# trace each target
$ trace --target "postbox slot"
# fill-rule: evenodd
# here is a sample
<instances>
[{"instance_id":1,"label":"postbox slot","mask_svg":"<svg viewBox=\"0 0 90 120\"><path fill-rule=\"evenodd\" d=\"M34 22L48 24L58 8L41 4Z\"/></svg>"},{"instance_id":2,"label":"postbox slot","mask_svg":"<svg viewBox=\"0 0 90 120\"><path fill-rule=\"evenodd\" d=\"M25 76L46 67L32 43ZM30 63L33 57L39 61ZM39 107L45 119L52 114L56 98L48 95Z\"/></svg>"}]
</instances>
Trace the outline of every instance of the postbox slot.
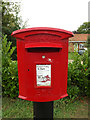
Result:
<instances>
[{"instance_id":1,"label":"postbox slot","mask_svg":"<svg viewBox=\"0 0 90 120\"><path fill-rule=\"evenodd\" d=\"M38 52L41 53L44 52L42 53L48 52L46 53L51 52L59 52L60 50L60 48L56 48L48 47L39 47L35 48L27 48L28 53L29 52L33 52L38 53Z\"/></svg>"}]
</instances>

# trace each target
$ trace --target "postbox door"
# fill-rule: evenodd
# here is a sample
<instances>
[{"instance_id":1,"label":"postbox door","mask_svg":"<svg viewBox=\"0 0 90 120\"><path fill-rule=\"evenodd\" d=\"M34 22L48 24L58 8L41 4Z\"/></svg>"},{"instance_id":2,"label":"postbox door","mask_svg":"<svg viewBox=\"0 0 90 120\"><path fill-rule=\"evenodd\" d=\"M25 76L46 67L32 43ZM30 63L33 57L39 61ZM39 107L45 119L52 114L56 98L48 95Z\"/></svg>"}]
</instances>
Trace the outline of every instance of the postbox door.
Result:
<instances>
[{"instance_id":1,"label":"postbox door","mask_svg":"<svg viewBox=\"0 0 90 120\"><path fill-rule=\"evenodd\" d=\"M60 61L60 53L62 50L63 46L60 44L55 44L51 43L53 44L47 43L46 46L43 42L43 44L39 44L39 45L35 43L36 44L27 44L25 45L26 53L27 63L26 61L27 65L27 69L31 69L30 70L28 73L28 78L33 78L34 82L34 85L32 82L33 87L38 88L50 88L52 87L54 82L51 81L56 78L53 78L54 74L58 74L59 70L58 72L56 69ZM55 70L55 71L53 70L54 68ZM32 69L32 73L31 71ZM57 73L54 73L55 72ZM29 84L29 81L28 82Z\"/></svg>"}]
</instances>

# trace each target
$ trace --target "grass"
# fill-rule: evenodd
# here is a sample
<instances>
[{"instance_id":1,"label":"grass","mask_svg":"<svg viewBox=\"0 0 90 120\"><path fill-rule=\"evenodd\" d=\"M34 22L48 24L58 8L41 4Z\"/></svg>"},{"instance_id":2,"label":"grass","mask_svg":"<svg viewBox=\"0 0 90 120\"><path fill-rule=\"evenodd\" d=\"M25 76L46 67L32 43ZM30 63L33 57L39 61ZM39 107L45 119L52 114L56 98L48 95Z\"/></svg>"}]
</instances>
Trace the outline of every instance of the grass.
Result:
<instances>
[{"instance_id":1,"label":"grass","mask_svg":"<svg viewBox=\"0 0 90 120\"><path fill-rule=\"evenodd\" d=\"M67 102L62 100L61 104L60 105L60 100L54 102L57 102L55 103L54 116L56 118L88 118L88 103L86 99L82 100L77 100L73 102L69 102L68 104L64 103Z\"/></svg>"},{"instance_id":2,"label":"grass","mask_svg":"<svg viewBox=\"0 0 90 120\"><path fill-rule=\"evenodd\" d=\"M3 98L2 102L3 100L2 105L2 117L5 118L32 118L33 116L33 103L32 102L19 99L13 99L7 98Z\"/></svg>"},{"instance_id":3,"label":"grass","mask_svg":"<svg viewBox=\"0 0 90 120\"><path fill-rule=\"evenodd\" d=\"M88 118L88 104L87 99L83 99L77 100L73 102L69 102L71 101L66 98L60 100L54 101L54 118ZM2 107L2 114L3 118L33 118L33 102L23 100L19 99L14 99L6 98L7 97L3 98Z\"/></svg>"}]
</instances>

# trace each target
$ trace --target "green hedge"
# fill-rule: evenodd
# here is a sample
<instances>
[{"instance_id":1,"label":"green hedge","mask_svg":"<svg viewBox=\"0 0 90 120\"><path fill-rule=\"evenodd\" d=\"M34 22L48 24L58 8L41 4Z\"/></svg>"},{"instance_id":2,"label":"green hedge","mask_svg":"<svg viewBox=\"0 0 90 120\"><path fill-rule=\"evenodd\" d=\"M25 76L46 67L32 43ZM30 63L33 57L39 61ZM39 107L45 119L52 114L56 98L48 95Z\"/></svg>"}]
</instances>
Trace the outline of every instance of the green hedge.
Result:
<instances>
[{"instance_id":1,"label":"green hedge","mask_svg":"<svg viewBox=\"0 0 90 120\"><path fill-rule=\"evenodd\" d=\"M87 96L88 94L88 70L89 72L88 65L88 55L87 51L82 55L80 55L77 53L74 54L74 60L73 62L68 64L68 85L67 89L68 93L69 96L67 96L71 99L74 99L79 96ZM18 96L18 74L17 65L17 61L12 61L12 55L14 51L17 48L15 47L11 47L12 43L11 42L7 42L7 36L5 36L7 35L3 36L2 43L2 56L3 54L2 59L3 57L2 64L3 68L2 69L2 84L3 92L3 96L8 96L14 98ZM83 64L81 64L81 61L83 61Z\"/></svg>"},{"instance_id":2,"label":"green hedge","mask_svg":"<svg viewBox=\"0 0 90 120\"><path fill-rule=\"evenodd\" d=\"M68 64L68 93L70 97L85 96L89 95L88 86L88 75L89 71L88 64L88 52L86 51L83 55L79 55L76 51L75 53L73 59L74 57L73 61L74 60L73 62Z\"/></svg>"},{"instance_id":3,"label":"green hedge","mask_svg":"<svg viewBox=\"0 0 90 120\"><path fill-rule=\"evenodd\" d=\"M16 48L17 47L12 47L12 42L9 41L8 43L7 39L7 35L5 35L4 37L3 35L2 44L2 92L3 90L2 95L5 96L9 96L13 98L15 98L18 94L18 74L17 65L17 61L12 61L12 55L14 51Z\"/></svg>"}]
</instances>

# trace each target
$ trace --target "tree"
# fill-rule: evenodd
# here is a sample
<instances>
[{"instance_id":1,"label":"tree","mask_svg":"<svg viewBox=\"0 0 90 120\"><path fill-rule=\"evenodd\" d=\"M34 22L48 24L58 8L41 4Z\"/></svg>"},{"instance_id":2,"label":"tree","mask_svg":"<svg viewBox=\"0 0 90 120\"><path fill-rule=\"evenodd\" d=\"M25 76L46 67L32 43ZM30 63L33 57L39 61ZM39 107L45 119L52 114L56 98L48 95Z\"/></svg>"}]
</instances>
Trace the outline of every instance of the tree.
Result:
<instances>
[{"instance_id":1,"label":"tree","mask_svg":"<svg viewBox=\"0 0 90 120\"><path fill-rule=\"evenodd\" d=\"M24 25L23 22L21 18L21 16L19 16L20 8L20 3L18 2L6 2L2 1L2 32L4 35L7 34L7 38L9 42L10 40L12 42L12 46L16 46L16 43L15 38L12 37L11 34L13 31L24 28L26 25L26 21ZM16 58L16 49L13 56L13 58L17 59Z\"/></svg>"},{"instance_id":2,"label":"tree","mask_svg":"<svg viewBox=\"0 0 90 120\"><path fill-rule=\"evenodd\" d=\"M3 0L2 5L2 30L3 34L7 34L9 36L13 30L20 29L20 22L19 24L20 18L18 16L18 14L20 10L19 7L21 6L17 3L18 4L10 2L4 2Z\"/></svg>"},{"instance_id":3,"label":"tree","mask_svg":"<svg viewBox=\"0 0 90 120\"><path fill-rule=\"evenodd\" d=\"M90 22L85 22L81 25L80 26L77 30L76 33L81 34L90 34Z\"/></svg>"}]
</instances>

